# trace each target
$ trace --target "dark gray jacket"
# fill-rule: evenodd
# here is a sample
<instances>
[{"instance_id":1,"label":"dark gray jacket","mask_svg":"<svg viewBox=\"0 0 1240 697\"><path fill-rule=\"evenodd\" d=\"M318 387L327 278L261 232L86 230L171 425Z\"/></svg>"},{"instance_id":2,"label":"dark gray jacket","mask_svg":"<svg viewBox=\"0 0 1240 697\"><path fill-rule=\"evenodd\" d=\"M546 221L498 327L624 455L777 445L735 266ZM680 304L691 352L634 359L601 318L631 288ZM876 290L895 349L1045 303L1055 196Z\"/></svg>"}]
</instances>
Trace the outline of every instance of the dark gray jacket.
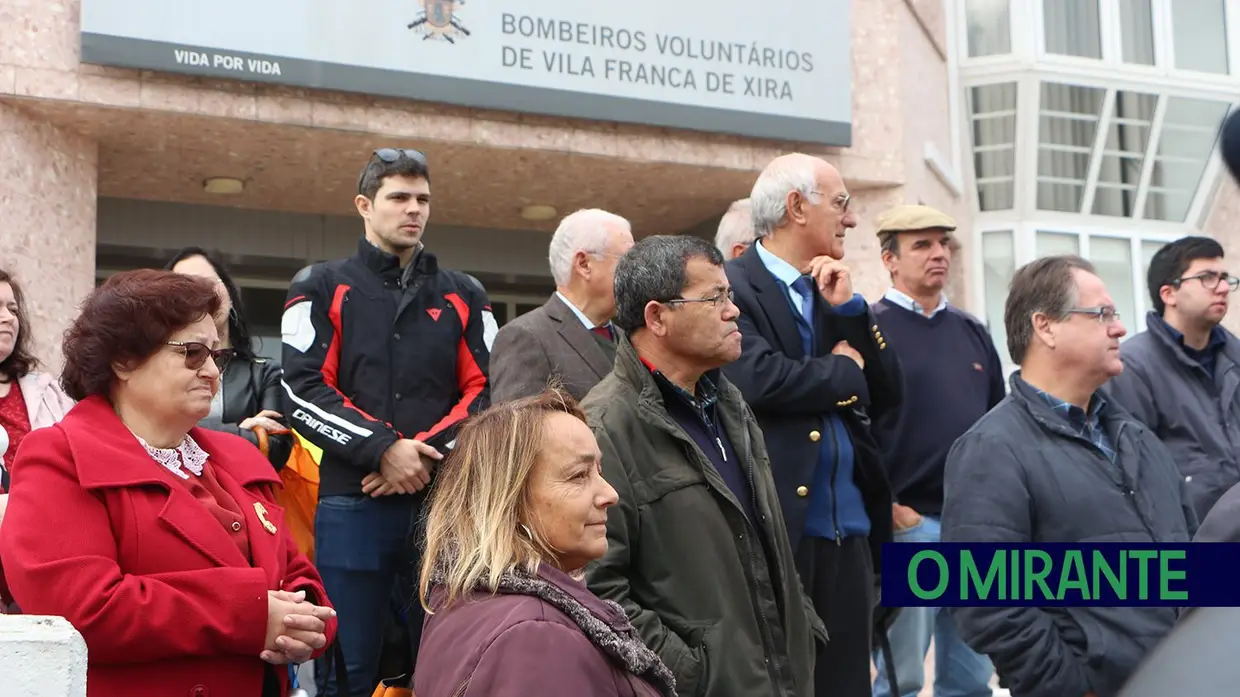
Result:
<instances>
[{"instance_id":1,"label":"dark gray jacket","mask_svg":"<svg viewBox=\"0 0 1240 697\"><path fill-rule=\"evenodd\" d=\"M1100 408L1101 423L1117 449L1116 468L1037 393L1017 373L1011 379L1011 393L955 443L947 458L942 540L946 542L1023 543L1188 542L1197 525L1181 479L1168 451L1153 433L1112 403ZM1114 696L1145 655L1170 630L1178 616L1175 608L1089 607L1043 608L1023 607L961 607L950 611L966 644L991 658L1004 686L1018 697L1081 697L1091 690L1101 697Z\"/></svg>"},{"instance_id":2,"label":"dark gray jacket","mask_svg":"<svg viewBox=\"0 0 1240 697\"><path fill-rule=\"evenodd\" d=\"M589 588L600 597L620 603L643 639L674 673L679 697L812 697L815 656L826 645L826 630L801 587L761 431L737 388L717 374L719 420L748 474L757 521L752 522L708 457L669 414L660 388L625 336L620 333L614 370L591 391L583 404L601 451L604 477L619 493L619 503L609 511L607 526L608 548L604 557L587 569Z\"/></svg>"},{"instance_id":3,"label":"dark gray jacket","mask_svg":"<svg viewBox=\"0 0 1240 697\"><path fill-rule=\"evenodd\" d=\"M1223 494L1240 481L1240 389L1240 341L1229 333L1224 347L1218 356L1214 376L1209 376L1199 363L1188 357L1157 314L1151 312L1147 318L1147 330L1126 341L1120 350L1125 370L1105 387L1107 394L1154 432L1170 450L1185 480L1198 518L1203 519Z\"/></svg>"}]
</instances>

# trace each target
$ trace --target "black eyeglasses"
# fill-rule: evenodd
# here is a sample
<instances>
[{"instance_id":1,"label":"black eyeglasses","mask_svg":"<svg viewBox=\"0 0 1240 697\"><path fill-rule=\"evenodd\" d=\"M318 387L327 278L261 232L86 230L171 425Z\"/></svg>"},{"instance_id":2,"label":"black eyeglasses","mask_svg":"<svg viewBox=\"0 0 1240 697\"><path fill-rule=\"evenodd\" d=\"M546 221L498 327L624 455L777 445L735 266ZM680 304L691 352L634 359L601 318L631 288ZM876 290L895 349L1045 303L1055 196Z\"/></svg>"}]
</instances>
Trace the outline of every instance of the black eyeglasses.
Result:
<instances>
[{"instance_id":1,"label":"black eyeglasses","mask_svg":"<svg viewBox=\"0 0 1240 697\"><path fill-rule=\"evenodd\" d=\"M411 160L419 164L424 170L429 171L429 164L425 154L419 150L404 148L380 148L373 151L370 160L377 158L381 161L390 164L397 162L403 158ZM359 177L358 184L358 191L362 194L362 187L366 172L369 167L365 167Z\"/></svg>"},{"instance_id":2,"label":"black eyeglasses","mask_svg":"<svg viewBox=\"0 0 1240 697\"><path fill-rule=\"evenodd\" d=\"M1102 324L1110 324L1120 319L1120 313L1113 307L1102 306L1104 307L1080 308L1071 308L1067 310L1066 315L1078 314L1092 317Z\"/></svg>"},{"instance_id":3,"label":"black eyeglasses","mask_svg":"<svg viewBox=\"0 0 1240 697\"><path fill-rule=\"evenodd\" d=\"M663 301L664 304L673 305L695 303L711 303L714 307L719 308L723 307L725 297L728 302L734 302L734 291L730 288L720 292L713 296L705 298L679 298Z\"/></svg>"},{"instance_id":4,"label":"black eyeglasses","mask_svg":"<svg viewBox=\"0 0 1240 697\"><path fill-rule=\"evenodd\" d=\"M1181 285L1186 281L1194 279L1198 280L1205 289L1211 291L1216 290L1222 281L1226 281L1229 287L1229 292L1235 292L1240 285L1240 279L1225 272L1211 271L1204 271L1194 275L1176 279L1175 284L1177 287Z\"/></svg>"},{"instance_id":5,"label":"black eyeglasses","mask_svg":"<svg viewBox=\"0 0 1240 697\"><path fill-rule=\"evenodd\" d=\"M188 369L197 371L202 368L208 358L213 359L218 369L222 372L235 353L235 349L212 349L208 346L199 342L184 342L166 341L166 345L179 349L185 355L185 364Z\"/></svg>"}]
</instances>

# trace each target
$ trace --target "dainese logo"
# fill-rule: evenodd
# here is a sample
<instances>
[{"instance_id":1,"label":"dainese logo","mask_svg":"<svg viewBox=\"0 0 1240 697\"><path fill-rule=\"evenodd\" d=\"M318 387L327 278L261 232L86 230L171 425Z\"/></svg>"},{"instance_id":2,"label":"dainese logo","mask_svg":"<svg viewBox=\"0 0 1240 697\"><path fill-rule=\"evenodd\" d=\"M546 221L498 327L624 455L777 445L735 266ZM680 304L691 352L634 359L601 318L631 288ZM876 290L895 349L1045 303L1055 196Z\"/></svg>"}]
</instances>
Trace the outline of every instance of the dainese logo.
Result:
<instances>
[{"instance_id":1,"label":"dainese logo","mask_svg":"<svg viewBox=\"0 0 1240 697\"><path fill-rule=\"evenodd\" d=\"M454 44L458 38L467 37L471 34L463 25L457 15L459 8L465 4L465 0L417 0L423 9L418 18L409 24L408 28L416 31L422 35L424 40L442 40Z\"/></svg>"}]
</instances>

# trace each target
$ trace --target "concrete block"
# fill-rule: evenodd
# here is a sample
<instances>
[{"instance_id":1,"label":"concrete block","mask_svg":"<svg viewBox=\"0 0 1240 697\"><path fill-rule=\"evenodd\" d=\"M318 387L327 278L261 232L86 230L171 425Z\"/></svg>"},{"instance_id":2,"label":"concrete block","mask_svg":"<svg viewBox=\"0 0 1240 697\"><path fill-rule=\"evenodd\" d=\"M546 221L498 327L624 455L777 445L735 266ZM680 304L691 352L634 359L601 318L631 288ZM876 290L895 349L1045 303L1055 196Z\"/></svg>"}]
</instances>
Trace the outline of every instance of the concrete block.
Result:
<instances>
[{"instance_id":1,"label":"concrete block","mask_svg":"<svg viewBox=\"0 0 1240 697\"><path fill-rule=\"evenodd\" d=\"M0 691L6 697L86 697L87 648L82 637L68 621L60 617L17 615L0 615L0 674L3 685Z\"/></svg>"}]
</instances>

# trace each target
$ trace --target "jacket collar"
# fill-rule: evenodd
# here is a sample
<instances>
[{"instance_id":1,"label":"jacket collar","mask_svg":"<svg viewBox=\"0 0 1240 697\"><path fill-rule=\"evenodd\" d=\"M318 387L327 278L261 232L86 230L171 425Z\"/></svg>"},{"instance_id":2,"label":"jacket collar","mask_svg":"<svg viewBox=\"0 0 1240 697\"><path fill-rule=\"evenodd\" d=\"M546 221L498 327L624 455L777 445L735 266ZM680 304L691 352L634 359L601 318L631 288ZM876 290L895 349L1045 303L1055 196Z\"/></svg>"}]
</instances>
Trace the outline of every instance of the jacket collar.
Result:
<instances>
[{"instance_id":1,"label":"jacket collar","mask_svg":"<svg viewBox=\"0 0 1240 697\"><path fill-rule=\"evenodd\" d=\"M1200 363L1189 355L1189 349L1183 343L1183 334L1169 324L1156 311L1148 311L1146 318L1146 326L1153 336L1183 363L1191 367L1199 367ZM1205 351L1217 350L1230 355L1229 349L1237 348L1227 331L1221 326L1216 326L1212 331Z\"/></svg>"},{"instance_id":2,"label":"jacket collar","mask_svg":"<svg viewBox=\"0 0 1240 697\"><path fill-rule=\"evenodd\" d=\"M51 385L54 379L50 373L36 372L32 371L17 380L15 387L21 391L22 398L26 405L27 413L32 425L41 406L46 392Z\"/></svg>"},{"instance_id":3,"label":"jacket collar","mask_svg":"<svg viewBox=\"0 0 1240 697\"><path fill-rule=\"evenodd\" d=\"M564 572L547 564L540 564L536 578L521 571L515 571L502 576L497 592L533 596L554 607L570 618L599 650L621 664L629 672L643 678L667 696L675 695L675 677L657 654L648 648L632 625L622 607L617 602L602 599L589 591L585 583L571 578Z\"/></svg>"},{"instance_id":4,"label":"jacket collar","mask_svg":"<svg viewBox=\"0 0 1240 697\"><path fill-rule=\"evenodd\" d=\"M60 424L74 457L80 483L85 488L112 488L151 484L161 485L169 488L182 486L172 474L154 462L137 439L124 424L106 399L100 396L91 396L79 403ZM210 455L213 462L226 469L235 481L243 487L258 483L280 483L278 475L248 441L196 427L189 431L189 435Z\"/></svg>"},{"instance_id":5,"label":"jacket collar","mask_svg":"<svg viewBox=\"0 0 1240 697\"><path fill-rule=\"evenodd\" d=\"M1067 428L1068 422L1062 415L1058 414L1042 392L1025 381L1019 369L1012 373L1009 379L1012 396L1023 404L1040 420L1045 420L1048 425ZM1099 422L1105 425L1119 418L1119 412L1113 408L1100 390L1094 393L1090 401L1089 417L1097 416Z\"/></svg>"},{"instance_id":6,"label":"jacket collar","mask_svg":"<svg viewBox=\"0 0 1240 697\"><path fill-rule=\"evenodd\" d=\"M639 394L639 403L655 408L669 425L673 422L668 414L663 391L659 386L655 375L634 348L626 332L618 331L616 343L617 350L614 371L617 380L632 387ZM736 414L739 421L747 409L738 389L728 381L721 370L717 369L704 374L703 378L710 383L710 387L715 403L731 414Z\"/></svg>"},{"instance_id":7,"label":"jacket collar","mask_svg":"<svg viewBox=\"0 0 1240 697\"><path fill-rule=\"evenodd\" d=\"M582 359L593 372L601 379L613 368L603 349L595 339L592 333L578 316L574 308L570 307L557 293L553 293L544 305L548 317L559 325L558 333L564 340ZM620 334L613 330L613 336Z\"/></svg>"},{"instance_id":8,"label":"jacket collar","mask_svg":"<svg viewBox=\"0 0 1240 697\"><path fill-rule=\"evenodd\" d=\"M748 282L758 295L757 311L764 313L775 330L778 341L784 353L791 358L802 358L805 354L800 333L787 293L781 288L778 280L762 260L755 242L739 258L729 263L735 264L744 271ZM818 306L815 300L815 313Z\"/></svg>"},{"instance_id":9,"label":"jacket collar","mask_svg":"<svg viewBox=\"0 0 1240 697\"><path fill-rule=\"evenodd\" d=\"M401 280L413 272L433 274L438 272L437 258L431 253L427 251L421 243L408 267L402 270L398 257L383 251L369 241L364 235L359 238L357 250L355 257L367 268L385 280Z\"/></svg>"}]
</instances>

